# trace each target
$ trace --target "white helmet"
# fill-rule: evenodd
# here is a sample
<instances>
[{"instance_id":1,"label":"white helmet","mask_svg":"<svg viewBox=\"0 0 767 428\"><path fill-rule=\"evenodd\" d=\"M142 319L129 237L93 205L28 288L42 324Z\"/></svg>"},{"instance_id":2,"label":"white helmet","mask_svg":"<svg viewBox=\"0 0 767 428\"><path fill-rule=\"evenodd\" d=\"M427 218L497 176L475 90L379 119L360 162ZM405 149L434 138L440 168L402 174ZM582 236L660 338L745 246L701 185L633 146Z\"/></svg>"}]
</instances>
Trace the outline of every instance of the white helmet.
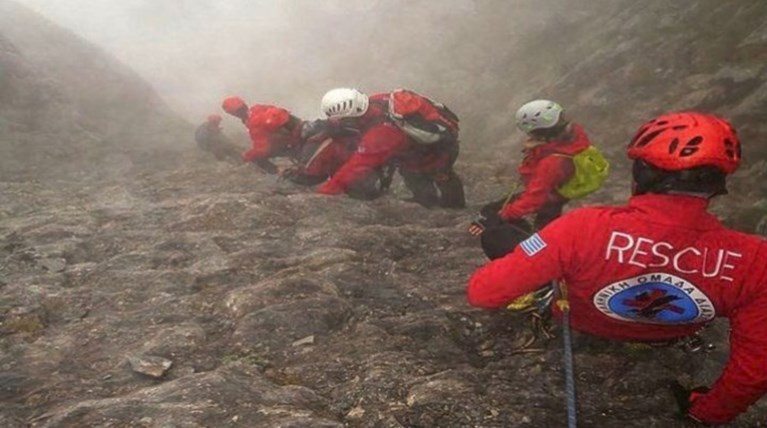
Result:
<instances>
[{"instance_id":1,"label":"white helmet","mask_svg":"<svg viewBox=\"0 0 767 428\"><path fill-rule=\"evenodd\" d=\"M563 108L555 102L548 100L539 99L527 103L518 109L516 116L516 121L517 127L525 133L529 133L536 130L546 129L551 128L557 125L563 112Z\"/></svg>"},{"instance_id":2,"label":"white helmet","mask_svg":"<svg viewBox=\"0 0 767 428\"><path fill-rule=\"evenodd\" d=\"M338 88L328 91L323 97L321 103L321 109L322 113L329 118L358 117L363 115L367 110L369 103L369 99L367 95L355 89L345 88Z\"/></svg>"}]
</instances>

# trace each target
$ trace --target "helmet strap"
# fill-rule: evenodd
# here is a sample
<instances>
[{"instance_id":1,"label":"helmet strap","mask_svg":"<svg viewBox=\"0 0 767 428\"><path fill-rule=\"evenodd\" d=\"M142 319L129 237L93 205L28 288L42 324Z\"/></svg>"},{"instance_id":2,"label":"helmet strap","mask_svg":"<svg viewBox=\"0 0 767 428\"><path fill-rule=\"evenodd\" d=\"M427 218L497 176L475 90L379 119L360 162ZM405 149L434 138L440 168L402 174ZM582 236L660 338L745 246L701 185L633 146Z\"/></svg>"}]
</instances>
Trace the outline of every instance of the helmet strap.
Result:
<instances>
[{"instance_id":1,"label":"helmet strap","mask_svg":"<svg viewBox=\"0 0 767 428\"><path fill-rule=\"evenodd\" d=\"M634 180L633 193L639 195L647 193L670 194L684 194L711 198L718 195L723 195L728 193L726 186L726 173L714 167L708 166L697 167L680 171L668 171L657 168L641 160L636 160L633 166L633 176Z\"/></svg>"}]
</instances>

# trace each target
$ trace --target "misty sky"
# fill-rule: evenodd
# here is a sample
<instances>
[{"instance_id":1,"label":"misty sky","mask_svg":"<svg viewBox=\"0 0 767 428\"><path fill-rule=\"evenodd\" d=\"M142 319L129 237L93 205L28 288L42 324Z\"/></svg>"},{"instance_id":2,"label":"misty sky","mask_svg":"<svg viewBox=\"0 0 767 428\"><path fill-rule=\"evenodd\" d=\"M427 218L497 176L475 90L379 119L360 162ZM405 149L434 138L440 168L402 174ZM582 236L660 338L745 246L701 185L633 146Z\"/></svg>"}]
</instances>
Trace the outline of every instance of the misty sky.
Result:
<instances>
[{"instance_id":1,"label":"misty sky","mask_svg":"<svg viewBox=\"0 0 767 428\"><path fill-rule=\"evenodd\" d=\"M397 76L383 74L368 80L364 73L354 74L353 64L343 63L335 76L335 65L327 63L326 49L333 45L333 55L342 60L344 48L359 54L364 50L352 43L361 30L354 27L356 18L374 8L382 0L295 0L291 1L241 0L16 0L105 49L145 77L178 112L193 121L218 108L222 96L233 94L242 95L248 100L281 104L308 118L317 116L321 94L332 86L359 86L369 90L379 90L370 82L383 82L385 78L398 82ZM470 13L472 0L451 0L452 8L437 7L437 13Z\"/></svg>"},{"instance_id":2,"label":"misty sky","mask_svg":"<svg viewBox=\"0 0 767 428\"><path fill-rule=\"evenodd\" d=\"M176 110L188 117L204 114L205 106L217 103L218 94L238 90L236 83L226 82L225 73L216 69L237 58L238 43L234 41L239 33L252 33L255 29L266 32L281 20L278 2L235 0L218 1L180 0L17 0L107 50L146 78ZM195 94L195 87L205 87Z\"/></svg>"}]
</instances>

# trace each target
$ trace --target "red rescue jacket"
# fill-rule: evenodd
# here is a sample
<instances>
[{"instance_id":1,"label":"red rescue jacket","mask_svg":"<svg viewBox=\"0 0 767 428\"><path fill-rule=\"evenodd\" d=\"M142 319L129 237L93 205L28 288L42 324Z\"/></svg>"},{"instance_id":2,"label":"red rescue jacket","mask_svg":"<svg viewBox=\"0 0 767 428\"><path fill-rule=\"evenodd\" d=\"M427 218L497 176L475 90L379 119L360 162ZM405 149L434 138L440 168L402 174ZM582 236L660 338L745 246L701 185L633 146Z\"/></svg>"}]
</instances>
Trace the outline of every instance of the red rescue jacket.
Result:
<instances>
[{"instance_id":1,"label":"red rescue jacket","mask_svg":"<svg viewBox=\"0 0 767 428\"><path fill-rule=\"evenodd\" d=\"M284 109L276 106L256 104L250 107L247 120L245 124L248 129L252 144L251 148L241 156L245 163L277 156L289 156L297 147L300 143L300 121ZM294 124L293 129L287 129L290 122Z\"/></svg>"},{"instance_id":2,"label":"red rescue jacket","mask_svg":"<svg viewBox=\"0 0 767 428\"><path fill-rule=\"evenodd\" d=\"M523 193L504 207L501 212L501 217L507 221L522 217L536 212L549 202L563 202L564 198L555 190L560 186L566 183L574 174L574 166L572 161L569 157L586 149L591 144L581 125L571 124L572 139L568 141L552 141L523 151L524 157L518 169L521 180L525 187Z\"/></svg>"},{"instance_id":3,"label":"red rescue jacket","mask_svg":"<svg viewBox=\"0 0 767 428\"><path fill-rule=\"evenodd\" d=\"M353 147L356 147L356 142L349 138L340 137L324 139L316 148L309 159L306 159L301 171L304 175L319 177L330 177L343 165L350 159L354 152Z\"/></svg>"},{"instance_id":4,"label":"red rescue jacket","mask_svg":"<svg viewBox=\"0 0 767 428\"><path fill-rule=\"evenodd\" d=\"M374 171L390 162L398 155L406 151L410 144L405 133L389 121L388 116L388 93L371 95L368 110L364 115L357 118L343 118L344 123L360 130L361 135L357 150L345 164L326 182L317 189L318 193L331 194L339 194L344 192L353 184L363 179Z\"/></svg>"},{"instance_id":5,"label":"red rescue jacket","mask_svg":"<svg viewBox=\"0 0 767 428\"><path fill-rule=\"evenodd\" d=\"M691 414L705 423L723 423L732 419L767 392L767 262L767 241L724 228L715 217L706 212L708 200L691 196L649 194L632 197L627 206L583 208L568 213L516 247L513 252L478 269L471 278L467 291L470 304L486 308L498 308L552 280L563 280L567 285L571 310L571 327L580 331L612 339L632 341L662 341L692 334L716 316L729 317L731 326L731 355L725 370L710 391L693 402Z\"/></svg>"},{"instance_id":6,"label":"red rescue jacket","mask_svg":"<svg viewBox=\"0 0 767 428\"><path fill-rule=\"evenodd\" d=\"M354 183L364 178L378 168L394 162L404 171L431 174L443 172L451 167L457 153L457 141L453 145L447 144L421 145L412 142L405 132L391 122L389 115L389 93L370 95L370 104L367 112L359 118L343 119L347 125L351 122L353 126L361 131L361 135L357 151L333 176L330 180L318 188L318 192L328 194L339 194L344 192ZM419 108L420 104L415 104L409 108Z\"/></svg>"}]
</instances>

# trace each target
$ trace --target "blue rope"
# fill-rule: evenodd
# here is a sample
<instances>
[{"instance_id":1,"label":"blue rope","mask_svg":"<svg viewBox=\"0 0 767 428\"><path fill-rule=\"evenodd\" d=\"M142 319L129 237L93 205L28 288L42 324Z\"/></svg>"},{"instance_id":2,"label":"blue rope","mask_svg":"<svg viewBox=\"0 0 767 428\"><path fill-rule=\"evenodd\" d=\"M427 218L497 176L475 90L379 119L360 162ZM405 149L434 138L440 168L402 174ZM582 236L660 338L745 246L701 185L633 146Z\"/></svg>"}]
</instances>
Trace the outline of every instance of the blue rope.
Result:
<instances>
[{"instance_id":1,"label":"blue rope","mask_svg":"<svg viewBox=\"0 0 767 428\"><path fill-rule=\"evenodd\" d=\"M568 299L567 285L561 280L558 287L559 295L556 304L562 313L563 329L564 360L566 385L565 389L566 395L568 428L577 428L577 423L576 394L574 368L574 363L572 347L572 340L570 324L570 305Z\"/></svg>"},{"instance_id":2,"label":"blue rope","mask_svg":"<svg viewBox=\"0 0 767 428\"><path fill-rule=\"evenodd\" d=\"M564 353L564 359L566 383L567 418L568 424L568 428L577 428L576 396L572 345L572 341L570 325L570 312L568 307L563 312L563 331Z\"/></svg>"}]
</instances>

